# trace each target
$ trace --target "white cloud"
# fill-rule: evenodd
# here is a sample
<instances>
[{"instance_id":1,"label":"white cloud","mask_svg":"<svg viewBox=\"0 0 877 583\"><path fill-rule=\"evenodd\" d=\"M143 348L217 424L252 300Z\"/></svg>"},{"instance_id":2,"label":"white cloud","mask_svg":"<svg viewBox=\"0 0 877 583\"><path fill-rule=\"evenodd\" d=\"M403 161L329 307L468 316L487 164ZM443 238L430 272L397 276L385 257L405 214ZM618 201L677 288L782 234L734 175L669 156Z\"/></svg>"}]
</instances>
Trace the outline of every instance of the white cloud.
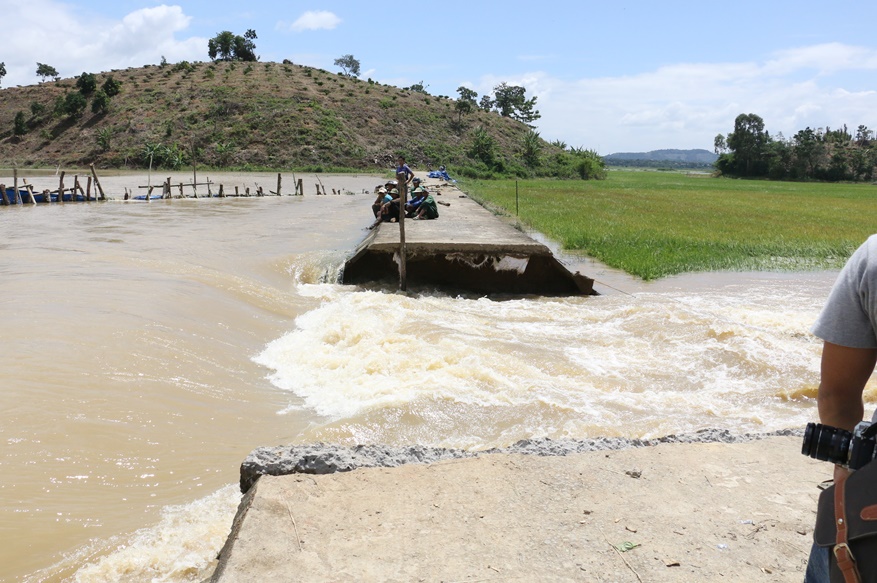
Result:
<instances>
[{"instance_id":1,"label":"white cloud","mask_svg":"<svg viewBox=\"0 0 877 583\"><path fill-rule=\"evenodd\" d=\"M300 32L310 30L331 30L337 27L343 21L333 13L328 11L307 11L288 27L291 31ZM288 28L285 24L279 24L278 27Z\"/></svg>"},{"instance_id":2,"label":"white cloud","mask_svg":"<svg viewBox=\"0 0 877 583\"><path fill-rule=\"evenodd\" d=\"M877 126L877 91L858 88L864 71L877 70L877 50L832 44L781 51L761 63L701 63L672 65L638 75L585 79L571 82L536 72L515 79L483 78L479 84L482 94L501 81L526 87L528 96L538 96L536 107L543 116L536 123L543 137L550 140L560 139L572 145L593 148L604 154L622 151L668 148L712 148L714 135L732 130L734 119L741 113L754 113L761 116L772 135L782 132L787 138L805 127Z\"/></svg>"},{"instance_id":3,"label":"white cloud","mask_svg":"<svg viewBox=\"0 0 877 583\"><path fill-rule=\"evenodd\" d=\"M766 73L779 75L786 74L800 70L814 70L824 74L853 70L872 70L877 69L877 49L847 45L840 43L828 43L824 44L778 51L773 58L767 62L764 68Z\"/></svg>"},{"instance_id":4,"label":"white cloud","mask_svg":"<svg viewBox=\"0 0 877 583\"><path fill-rule=\"evenodd\" d=\"M49 0L30 0L26 2L0 0L0 12L22 30L28 30L27 42L6 43L3 54L8 74L3 80L3 86L34 83L38 80L35 74L37 61L56 67L62 77L76 76L83 72L98 72L157 63L163 55L171 62L182 60L204 60L207 56L207 39L196 37L178 40L176 34L186 30L191 20L179 6L161 5L132 12L119 21L83 21L65 5ZM57 30L63 30L64 34L58 35Z\"/></svg>"}]
</instances>

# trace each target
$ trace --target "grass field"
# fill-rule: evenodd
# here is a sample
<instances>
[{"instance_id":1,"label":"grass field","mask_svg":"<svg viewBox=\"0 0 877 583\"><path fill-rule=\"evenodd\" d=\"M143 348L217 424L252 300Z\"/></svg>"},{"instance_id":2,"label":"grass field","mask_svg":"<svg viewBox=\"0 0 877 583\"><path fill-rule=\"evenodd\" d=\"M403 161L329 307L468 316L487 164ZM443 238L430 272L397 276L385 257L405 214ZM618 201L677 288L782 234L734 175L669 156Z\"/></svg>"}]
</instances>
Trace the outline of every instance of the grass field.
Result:
<instances>
[{"instance_id":1,"label":"grass field","mask_svg":"<svg viewBox=\"0 0 877 583\"><path fill-rule=\"evenodd\" d=\"M855 248L877 229L877 186L862 184L797 183L714 178L707 175L672 172L612 170L604 181L518 180L518 221L562 244L564 249L581 251L608 265L648 280L684 272L730 270L806 270L840 267ZM495 211L516 216L516 181L466 181L460 186L476 200Z\"/></svg>"}]
</instances>

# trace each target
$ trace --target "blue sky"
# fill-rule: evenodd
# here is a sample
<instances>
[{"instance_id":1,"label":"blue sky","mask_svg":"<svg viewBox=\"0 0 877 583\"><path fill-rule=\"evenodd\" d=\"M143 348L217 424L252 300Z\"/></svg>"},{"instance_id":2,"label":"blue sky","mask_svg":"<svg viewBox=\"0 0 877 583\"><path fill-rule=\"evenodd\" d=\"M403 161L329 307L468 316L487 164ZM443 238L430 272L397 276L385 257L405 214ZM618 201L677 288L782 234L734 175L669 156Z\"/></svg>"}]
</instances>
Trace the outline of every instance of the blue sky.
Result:
<instances>
[{"instance_id":1,"label":"blue sky","mask_svg":"<svg viewBox=\"0 0 877 583\"><path fill-rule=\"evenodd\" d=\"M8 70L1 87L36 84L36 62L52 65L65 77L157 63L164 57L169 61L207 61L207 40L225 29L241 35L248 29L257 30L256 51L262 61L290 61L338 72L334 59L352 53L361 63L361 77L404 87L422 81L431 94L457 97L456 89L463 84L482 95L501 82L525 86L543 117L535 123L543 138L594 149L602 154L669 148L712 148L715 135L731 132L736 115L754 112L762 117L769 132L789 137L804 127L877 126L877 2L837 0L830 2L772 0L724 2L640 1L460 1L392 3L357 1L232 2L224 0L157 3L140 0L0 0L5 30L0 55Z\"/></svg>"}]
</instances>

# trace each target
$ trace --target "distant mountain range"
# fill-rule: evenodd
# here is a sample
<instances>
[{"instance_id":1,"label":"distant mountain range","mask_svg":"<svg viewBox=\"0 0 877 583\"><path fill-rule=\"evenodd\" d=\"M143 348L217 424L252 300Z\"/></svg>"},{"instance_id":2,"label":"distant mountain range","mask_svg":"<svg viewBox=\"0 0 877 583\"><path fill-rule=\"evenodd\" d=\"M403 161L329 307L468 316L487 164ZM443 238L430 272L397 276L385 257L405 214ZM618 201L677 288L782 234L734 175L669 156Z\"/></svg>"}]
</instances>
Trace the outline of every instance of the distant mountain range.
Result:
<instances>
[{"instance_id":1,"label":"distant mountain range","mask_svg":"<svg viewBox=\"0 0 877 583\"><path fill-rule=\"evenodd\" d=\"M605 161L609 164L615 161L640 161L671 162L697 164L712 164L717 160L718 156L713 152L703 149L680 150L678 149L664 149L647 152L615 153L603 157Z\"/></svg>"}]
</instances>

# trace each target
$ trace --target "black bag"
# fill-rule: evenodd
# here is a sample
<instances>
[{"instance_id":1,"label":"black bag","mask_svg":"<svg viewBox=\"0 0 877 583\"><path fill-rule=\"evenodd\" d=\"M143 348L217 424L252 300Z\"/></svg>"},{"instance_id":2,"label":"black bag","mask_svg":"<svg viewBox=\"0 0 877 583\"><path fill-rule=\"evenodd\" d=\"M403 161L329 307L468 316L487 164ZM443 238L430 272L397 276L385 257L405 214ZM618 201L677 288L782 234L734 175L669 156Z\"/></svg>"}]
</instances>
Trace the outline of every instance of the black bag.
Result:
<instances>
[{"instance_id":1,"label":"black bag","mask_svg":"<svg viewBox=\"0 0 877 583\"><path fill-rule=\"evenodd\" d=\"M854 472L846 479L824 490L819 498L814 539L818 547L829 547L830 583L877 583L877 463L871 462Z\"/></svg>"}]
</instances>

